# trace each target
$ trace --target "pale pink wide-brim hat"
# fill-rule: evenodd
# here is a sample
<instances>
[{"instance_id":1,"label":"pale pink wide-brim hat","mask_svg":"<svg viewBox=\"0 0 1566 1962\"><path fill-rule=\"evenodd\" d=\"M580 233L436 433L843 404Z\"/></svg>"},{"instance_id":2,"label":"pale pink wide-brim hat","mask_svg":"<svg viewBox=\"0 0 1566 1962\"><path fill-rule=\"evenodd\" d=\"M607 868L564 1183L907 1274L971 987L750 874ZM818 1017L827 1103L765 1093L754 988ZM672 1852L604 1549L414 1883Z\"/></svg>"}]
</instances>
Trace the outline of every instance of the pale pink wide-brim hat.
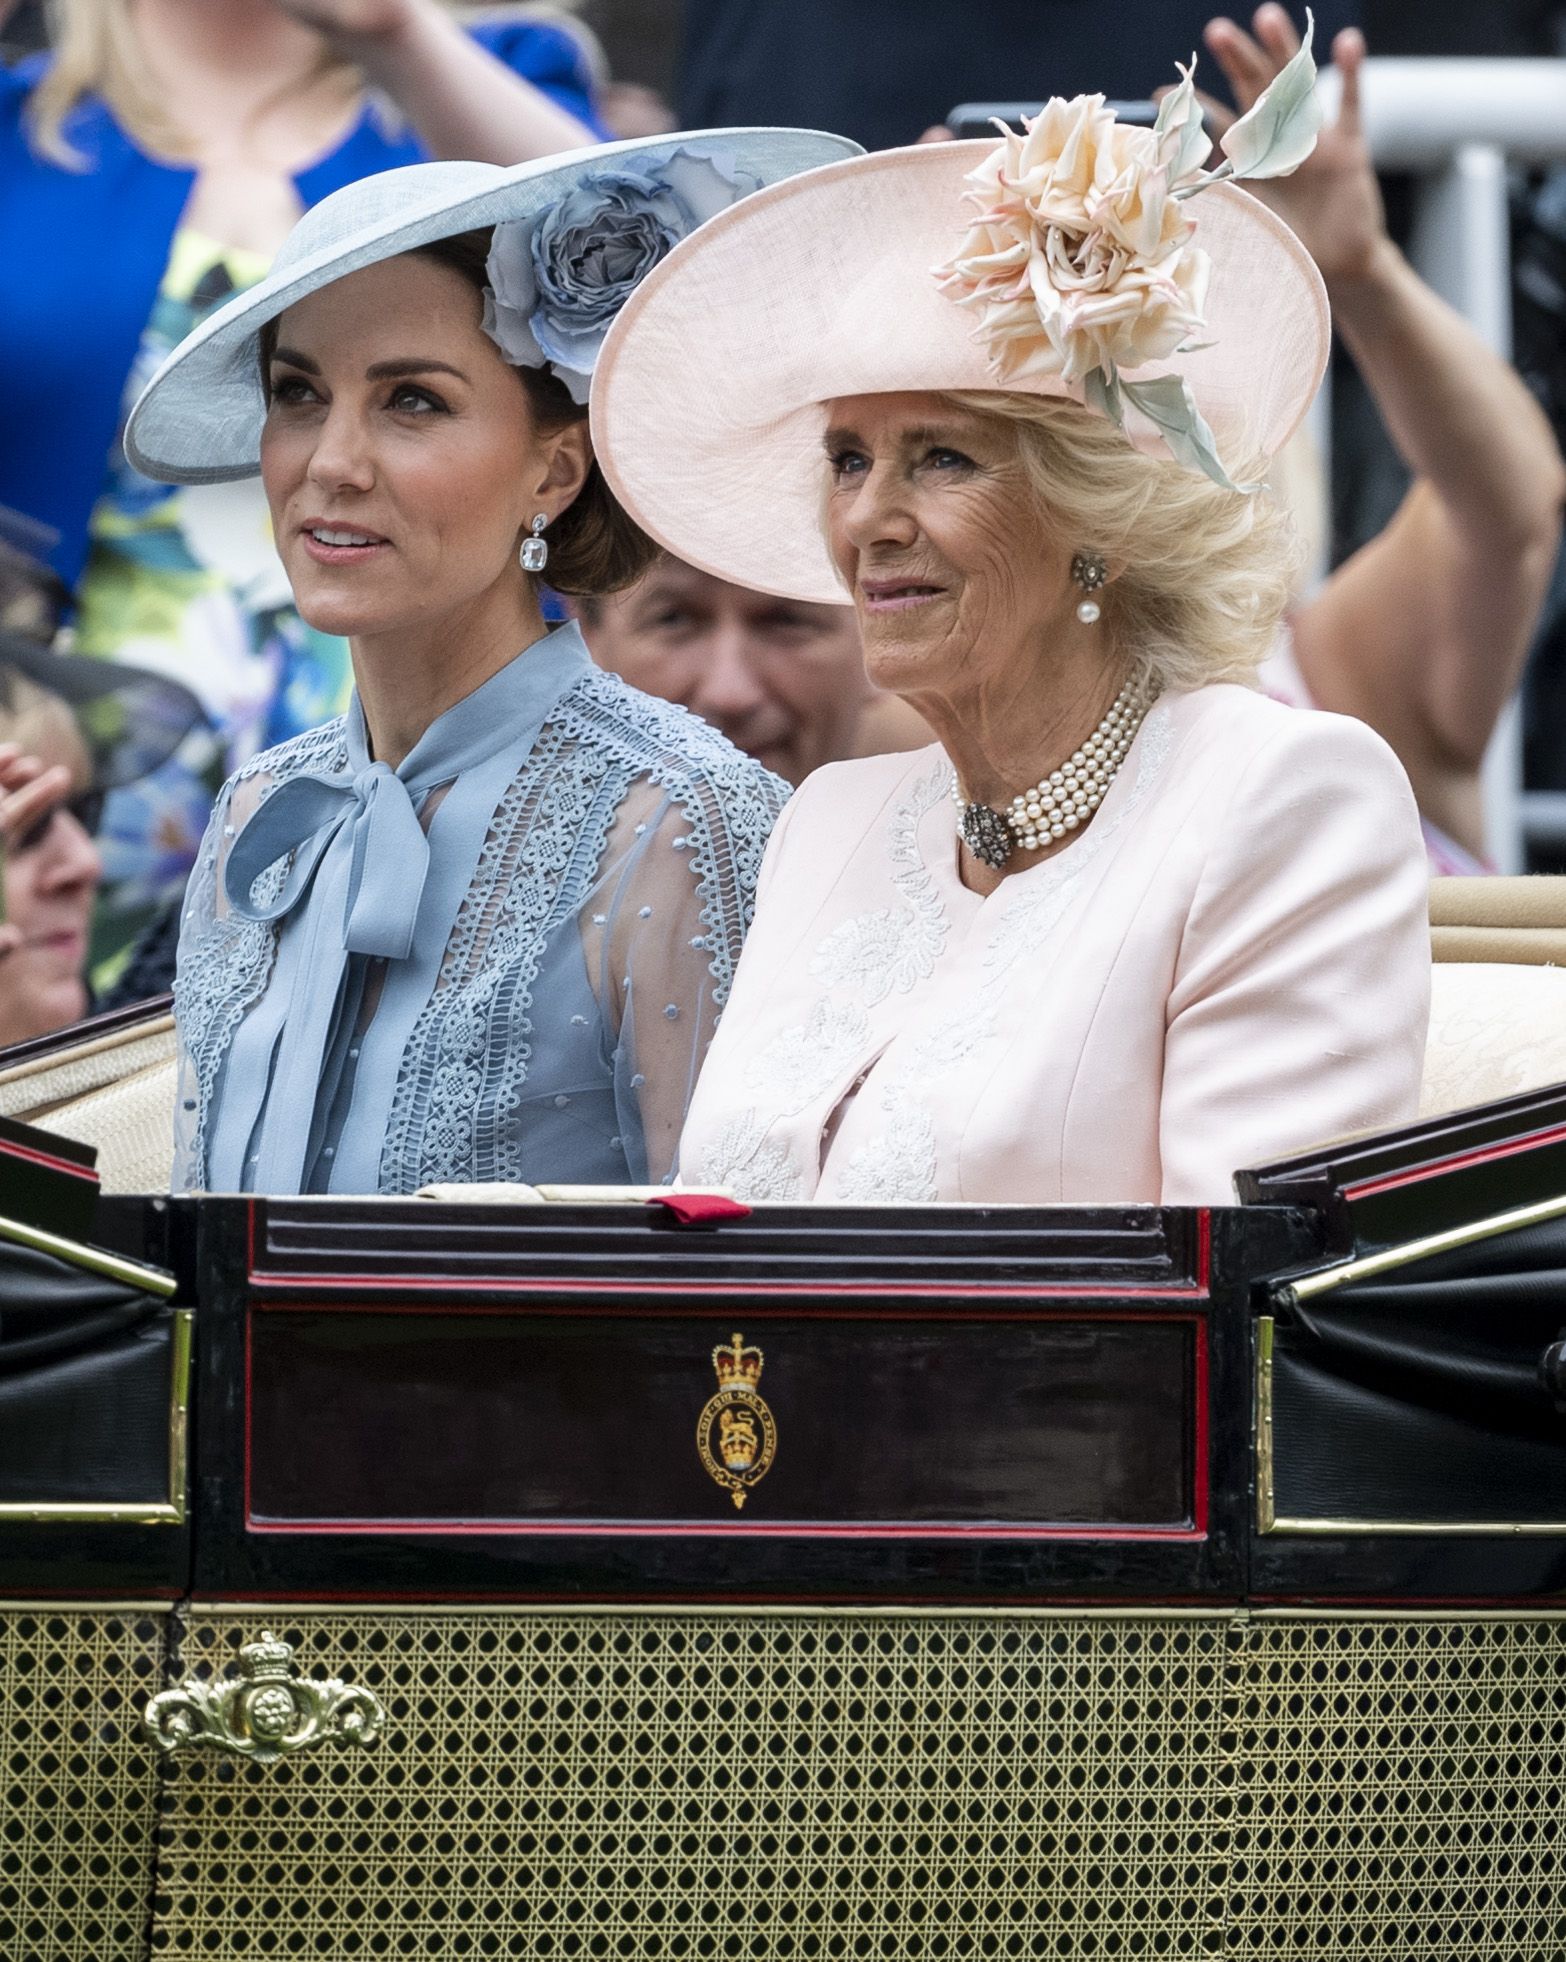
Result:
<instances>
[{"instance_id":1,"label":"pale pink wide-brim hat","mask_svg":"<svg viewBox=\"0 0 1566 1962\"><path fill-rule=\"evenodd\" d=\"M812 170L758 192L710 220L671 251L625 305L601 349L591 396L595 452L619 500L648 534L679 558L733 583L808 601L846 602L823 537L826 404L869 392L996 390L972 312L941 293L932 270L952 255L968 223L964 179L995 147L986 140L878 152ZM1196 242L1212 259L1203 348L1121 373L1130 382L1176 372L1186 379L1232 473L1270 459L1297 429L1325 373L1331 325L1324 287L1310 256L1284 223L1244 189L1219 183L1195 200ZM1131 410L1126 432L1139 448L1164 453L1155 430ZM1049 377L1021 385L1027 392L1080 398L1080 388Z\"/></svg>"}]
</instances>

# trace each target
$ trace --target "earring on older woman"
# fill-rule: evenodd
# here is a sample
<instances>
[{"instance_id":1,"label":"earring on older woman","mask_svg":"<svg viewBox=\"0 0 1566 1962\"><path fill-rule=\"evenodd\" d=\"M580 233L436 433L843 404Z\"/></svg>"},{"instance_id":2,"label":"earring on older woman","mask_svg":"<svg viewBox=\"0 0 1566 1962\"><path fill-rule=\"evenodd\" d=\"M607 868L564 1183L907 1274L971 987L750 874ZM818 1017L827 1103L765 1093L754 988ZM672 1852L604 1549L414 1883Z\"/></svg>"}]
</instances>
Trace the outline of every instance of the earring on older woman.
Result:
<instances>
[{"instance_id":1,"label":"earring on older woman","mask_svg":"<svg viewBox=\"0 0 1566 1962\"><path fill-rule=\"evenodd\" d=\"M531 523L532 535L524 541L520 555L520 563L523 570L529 573L541 573L547 565L549 552L548 542L541 536L548 522L547 514L537 513Z\"/></svg>"},{"instance_id":2,"label":"earring on older woman","mask_svg":"<svg viewBox=\"0 0 1566 1962\"><path fill-rule=\"evenodd\" d=\"M1107 580L1107 564L1097 552L1085 551L1072 556L1070 576L1084 591L1085 596L1076 609L1077 619L1085 625L1093 625L1101 616L1101 607L1094 596Z\"/></svg>"}]
</instances>

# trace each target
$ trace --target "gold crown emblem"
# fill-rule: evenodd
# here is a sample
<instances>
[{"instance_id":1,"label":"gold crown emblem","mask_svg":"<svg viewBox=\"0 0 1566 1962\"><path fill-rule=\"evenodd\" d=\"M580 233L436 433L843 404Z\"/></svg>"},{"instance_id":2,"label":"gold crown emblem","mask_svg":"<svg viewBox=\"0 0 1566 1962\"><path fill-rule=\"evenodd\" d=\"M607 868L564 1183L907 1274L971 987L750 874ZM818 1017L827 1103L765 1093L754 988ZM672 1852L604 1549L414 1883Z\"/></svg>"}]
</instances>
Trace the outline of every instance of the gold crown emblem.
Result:
<instances>
[{"instance_id":1,"label":"gold crown emblem","mask_svg":"<svg viewBox=\"0 0 1566 1962\"><path fill-rule=\"evenodd\" d=\"M292 1672L291 1668L294 1651L290 1644L266 1630L259 1639L243 1645L240 1651L240 1664L242 1675L252 1681L286 1679Z\"/></svg>"},{"instance_id":2,"label":"gold crown emblem","mask_svg":"<svg viewBox=\"0 0 1566 1962\"><path fill-rule=\"evenodd\" d=\"M762 1373L763 1353L755 1346L745 1347L741 1333L735 1332L730 1345L716 1347L711 1354L720 1389L756 1389Z\"/></svg>"},{"instance_id":3,"label":"gold crown emblem","mask_svg":"<svg viewBox=\"0 0 1566 1962\"><path fill-rule=\"evenodd\" d=\"M755 1419L742 1407L738 1411L725 1409L719 1415L719 1455L729 1471L737 1475L750 1472L761 1449Z\"/></svg>"}]
</instances>

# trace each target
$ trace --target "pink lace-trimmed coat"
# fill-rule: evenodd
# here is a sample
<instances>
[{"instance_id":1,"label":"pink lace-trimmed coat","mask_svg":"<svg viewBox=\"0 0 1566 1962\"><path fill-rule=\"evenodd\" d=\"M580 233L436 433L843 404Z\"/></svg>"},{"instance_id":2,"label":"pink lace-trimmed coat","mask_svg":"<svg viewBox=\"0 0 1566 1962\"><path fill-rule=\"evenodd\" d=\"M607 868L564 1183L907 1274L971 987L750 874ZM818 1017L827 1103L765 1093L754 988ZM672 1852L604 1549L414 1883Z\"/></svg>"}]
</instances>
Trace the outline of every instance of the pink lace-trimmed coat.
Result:
<instances>
[{"instance_id":1,"label":"pink lace-trimmed coat","mask_svg":"<svg viewBox=\"0 0 1566 1962\"><path fill-rule=\"evenodd\" d=\"M1382 740L1354 719L1284 707L1249 689L1221 684L1157 703L1093 823L1065 849L980 898L958 880L950 765L940 748L831 766L812 776L784 810L763 866L756 919L686 1121L679 1167L685 1184L727 1183L742 1197L855 1201L1226 1203L1233 1172L1331 1137L1415 1118L1430 994L1426 862L1418 815L1404 772Z\"/></svg>"}]
</instances>

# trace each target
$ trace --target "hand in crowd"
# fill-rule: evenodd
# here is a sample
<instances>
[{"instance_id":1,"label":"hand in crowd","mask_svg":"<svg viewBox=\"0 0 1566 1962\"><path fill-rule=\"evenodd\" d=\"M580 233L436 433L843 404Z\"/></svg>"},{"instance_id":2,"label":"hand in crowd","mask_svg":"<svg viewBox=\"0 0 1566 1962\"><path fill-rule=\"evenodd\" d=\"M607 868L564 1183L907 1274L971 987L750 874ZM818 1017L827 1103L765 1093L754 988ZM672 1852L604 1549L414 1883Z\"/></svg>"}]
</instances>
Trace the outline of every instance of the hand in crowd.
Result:
<instances>
[{"instance_id":1,"label":"hand in crowd","mask_svg":"<svg viewBox=\"0 0 1566 1962\"><path fill-rule=\"evenodd\" d=\"M1367 48L1360 30L1346 27L1332 41L1332 61L1341 79L1341 102L1336 122L1322 129L1314 153L1291 175L1246 186L1279 213L1308 249L1329 286L1364 277L1386 232L1382 201L1361 119L1360 72ZM1266 3L1254 13L1251 34L1224 16L1209 22L1204 39L1229 84L1241 113L1248 111L1300 47L1300 39L1284 7ZM1219 135L1236 120L1235 113L1207 95L1202 96L1210 128Z\"/></svg>"},{"instance_id":2,"label":"hand in crowd","mask_svg":"<svg viewBox=\"0 0 1566 1962\"><path fill-rule=\"evenodd\" d=\"M406 25L419 6L421 0L272 0L280 11L331 40L375 39L389 37Z\"/></svg>"},{"instance_id":3,"label":"hand in crowd","mask_svg":"<svg viewBox=\"0 0 1566 1962\"><path fill-rule=\"evenodd\" d=\"M0 879L3 879L3 856L70 793L72 780L70 771L62 765L49 766L14 743L0 743ZM22 940L18 927L0 920L0 959L13 952Z\"/></svg>"}]
</instances>

